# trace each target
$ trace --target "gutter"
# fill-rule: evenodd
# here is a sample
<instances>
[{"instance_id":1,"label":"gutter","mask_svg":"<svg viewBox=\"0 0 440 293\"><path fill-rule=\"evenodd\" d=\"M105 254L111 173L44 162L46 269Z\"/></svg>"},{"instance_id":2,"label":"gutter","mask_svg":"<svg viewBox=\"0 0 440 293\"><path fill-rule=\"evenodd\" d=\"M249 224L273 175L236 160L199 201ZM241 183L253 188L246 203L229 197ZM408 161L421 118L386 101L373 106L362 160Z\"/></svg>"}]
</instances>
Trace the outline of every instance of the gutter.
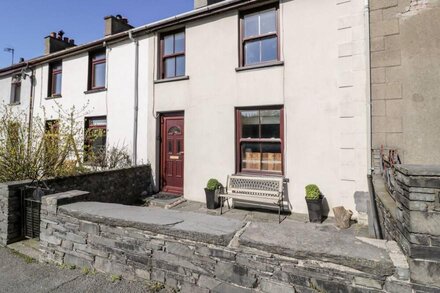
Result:
<instances>
[{"instance_id":1,"label":"gutter","mask_svg":"<svg viewBox=\"0 0 440 293\"><path fill-rule=\"evenodd\" d=\"M138 130L138 126L139 92L139 44L138 40L134 38L131 31L129 33L129 39L134 43L135 47L135 56L134 79L134 110L133 133L133 155L132 153L133 161L134 165L137 165L137 152Z\"/></svg>"},{"instance_id":2,"label":"gutter","mask_svg":"<svg viewBox=\"0 0 440 293\"><path fill-rule=\"evenodd\" d=\"M30 66L35 66L42 64L77 55L94 49L101 48L104 42L108 43L112 41L112 43L130 39L130 35L134 36L135 35L147 34L177 25L204 18L216 14L242 7L254 3L270 3L275 1L255 0L226 0L221 2L194 10L172 17L158 21L123 32L116 34L82 45L70 48L47 55L28 60L27 64ZM0 76L8 75L17 72L26 65L24 64L17 64L0 70Z\"/></svg>"}]
</instances>

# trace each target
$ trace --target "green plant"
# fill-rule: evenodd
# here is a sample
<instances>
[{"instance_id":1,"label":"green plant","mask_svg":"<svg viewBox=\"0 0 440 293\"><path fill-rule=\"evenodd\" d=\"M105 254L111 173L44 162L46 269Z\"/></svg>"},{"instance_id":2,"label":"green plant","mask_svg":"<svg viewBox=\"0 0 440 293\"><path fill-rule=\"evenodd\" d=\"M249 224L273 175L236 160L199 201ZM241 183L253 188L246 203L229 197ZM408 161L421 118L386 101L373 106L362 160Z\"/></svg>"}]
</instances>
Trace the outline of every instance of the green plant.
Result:
<instances>
[{"instance_id":1,"label":"green plant","mask_svg":"<svg viewBox=\"0 0 440 293\"><path fill-rule=\"evenodd\" d=\"M76 265L72 265L68 264L67 267L69 270L75 270L76 269Z\"/></svg>"},{"instance_id":2,"label":"green plant","mask_svg":"<svg viewBox=\"0 0 440 293\"><path fill-rule=\"evenodd\" d=\"M305 186L306 194L306 200L317 200L321 198L321 193L317 185L313 184L312 184Z\"/></svg>"},{"instance_id":3,"label":"green plant","mask_svg":"<svg viewBox=\"0 0 440 293\"><path fill-rule=\"evenodd\" d=\"M82 272L84 275L88 275L90 272L90 268L88 267L84 267L82 268Z\"/></svg>"},{"instance_id":4,"label":"green plant","mask_svg":"<svg viewBox=\"0 0 440 293\"><path fill-rule=\"evenodd\" d=\"M122 277L121 275L111 275L111 280L113 283L117 281L121 281Z\"/></svg>"},{"instance_id":5,"label":"green plant","mask_svg":"<svg viewBox=\"0 0 440 293\"><path fill-rule=\"evenodd\" d=\"M154 292L159 292L166 287L165 286L165 285L159 282L152 282L154 283L150 283L148 286L149 291Z\"/></svg>"},{"instance_id":6,"label":"green plant","mask_svg":"<svg viewBox=\"0 0 440 293\"><path fill-rule=\"evenodd\" d=\"M222 187L222 184L216 179L209 179L209 180L206 187L207 190L214 191Z\"/></svg>"}]
</instances>

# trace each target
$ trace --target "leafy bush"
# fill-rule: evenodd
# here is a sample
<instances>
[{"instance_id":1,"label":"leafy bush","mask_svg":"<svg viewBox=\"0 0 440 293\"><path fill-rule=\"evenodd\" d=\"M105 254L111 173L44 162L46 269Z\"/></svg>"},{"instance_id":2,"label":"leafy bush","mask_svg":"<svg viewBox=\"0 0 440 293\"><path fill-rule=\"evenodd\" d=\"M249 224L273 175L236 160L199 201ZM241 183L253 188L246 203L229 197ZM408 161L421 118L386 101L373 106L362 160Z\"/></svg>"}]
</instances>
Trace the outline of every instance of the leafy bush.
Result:
<instances>
[{"instance_id":1,"label":"leafy bush","mask_svg":"<svg viewBox=\"0 0 440 293\"><path fill-rule=\"evenodd\" d=\"M321 198L321 193L317 185L313 184L312 184L305 186L306 194L306 200L317 200Z\"/></svg>"},{"instance_id":2,"label":"leafy bush","mask_svg":"<svg viewBox=\"0 0 440 293\"><path fill-rule=\"evenodd\" d=\"M222 184L216 179L209 179L209 181L208 181L206 189L212 191L214 191L222 187Z\"/></svg>"}]
</instances>

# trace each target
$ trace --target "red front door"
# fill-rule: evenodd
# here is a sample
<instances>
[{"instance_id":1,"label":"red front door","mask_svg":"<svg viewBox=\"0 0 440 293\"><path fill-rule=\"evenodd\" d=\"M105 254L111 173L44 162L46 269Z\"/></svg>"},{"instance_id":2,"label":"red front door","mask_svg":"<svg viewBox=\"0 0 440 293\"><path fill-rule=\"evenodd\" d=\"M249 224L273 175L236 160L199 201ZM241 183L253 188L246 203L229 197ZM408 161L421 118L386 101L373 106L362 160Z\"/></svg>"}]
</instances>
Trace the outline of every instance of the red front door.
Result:
<instances>
[{"instance_id":1,"label":"red front door","mask_svg":"<svg viewBox=\"0 0 440 293\"><path fill-rule=\"evenodd\" d=\"M183 194L184 171L184 119L183 115L161 116L161 133L162 137L161 156L162 191L177 194Z\"/></svg>"}]
</instances>

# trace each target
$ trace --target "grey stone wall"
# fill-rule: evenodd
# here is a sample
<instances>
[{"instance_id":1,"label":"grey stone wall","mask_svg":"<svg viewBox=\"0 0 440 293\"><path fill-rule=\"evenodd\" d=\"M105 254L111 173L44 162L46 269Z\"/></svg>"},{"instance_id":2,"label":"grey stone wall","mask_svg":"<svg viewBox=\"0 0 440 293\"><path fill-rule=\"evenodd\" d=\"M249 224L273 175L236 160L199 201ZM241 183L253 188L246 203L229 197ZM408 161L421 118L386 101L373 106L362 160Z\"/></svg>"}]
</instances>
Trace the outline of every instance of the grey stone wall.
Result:
<instances>
[{"instance_id":1,"label":"grey stone wall","mask_svg":"<svg viewBox=\"0 0 440 293\"><path fill-rule=\"evenodd\" d=\"M440 35L440 0L370 0L370 36L372 116L372 142L373 152L379 150L383 145L386 152L390 149L398 150L403 162L410 164L440 164L440 137L437 132L440 127L440 117L438 113L440 102L438 95L440 91L440 76L432 73L437 71L440 64L440 60L434 57L440 55L440 47L436 41ZM374 167L379 167L376 161Z\"/></svg>"},{"instance_id":2,"label":"grey stone wall","mask_svg":"<svg viewBox=\"0 0 440 293\"><path fill-rule=\"evenodd\" d=\"M440 290L440 194L440 166L408 165L398 165L395 170L397 185L394 194L395 201L387 192L382 181L376 178L375 185L379 215L385 238L396 240L409 258L411 281L421 288L428 286L434 287L433 292Z\"/></svg>"},{"instance_id":3,"label":"grey stone wall","mask_svg":"<svg viewBox=\"0 0 440 293\"><path fill-rule=\"evenodd\" d=\"M150 191L152 182L151 175L151 169L149 165L144 165L124 169L104 171L84 174L76 176L49 179L45 181L51 190L46 194L53 194L57 192L62 192L70 190L85 190L89 192L89 199L94 201L127 204L133 204L140 200L142 193ZM5 245L20 239L21 235L21 190L32 181L27 181L0 183L0 245Z\"/></svg>"},{"instance_id":4,"label":"grey stone wall","mask_svg":"<svg viewBox=\"0 0 440 293\"><path fill-rule=\"evenodd\" d=\"M79 268L90 267L102 272L120 275L127 279L144 279L158 281L185 292L258 292L377 292L411 292L411 285L406 281L402 281L406 276L387 268L373 267L353 269L334 263L327 259L321 261L304 258L298 259L270 252L263 247L252 247L240 242L240 245L225 244L221 241L207 243L200 238L183 237L173 234L162 233L151 230L130 227L118 222L113 218L92 221L80 212L74 215L71 210L60 205L89 197L86 192L72 191L43 198L40 246L42 253L42 261L74 265ZM399 249L392 246L393 242L389 243L392 254L399 258Z\"/></svg>"}]
</instances>

